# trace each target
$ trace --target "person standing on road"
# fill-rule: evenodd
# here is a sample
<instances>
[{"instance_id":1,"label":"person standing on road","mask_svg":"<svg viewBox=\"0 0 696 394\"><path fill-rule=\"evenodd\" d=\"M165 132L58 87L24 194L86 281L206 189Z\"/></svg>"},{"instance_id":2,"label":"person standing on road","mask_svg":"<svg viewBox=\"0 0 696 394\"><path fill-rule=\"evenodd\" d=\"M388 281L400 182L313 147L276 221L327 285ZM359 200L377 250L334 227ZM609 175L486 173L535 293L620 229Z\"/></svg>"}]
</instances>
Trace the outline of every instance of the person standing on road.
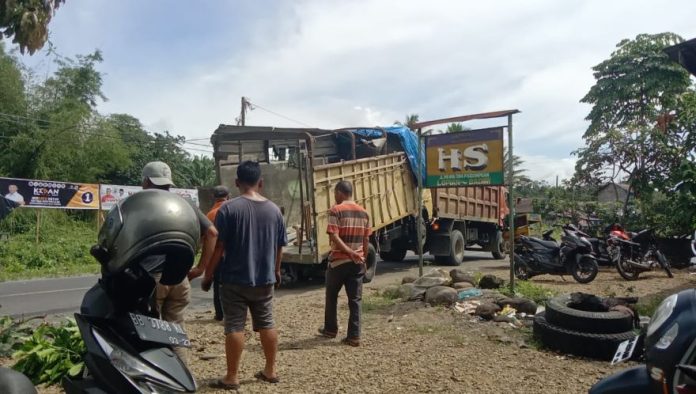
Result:
<instances>
[{"instance_id":1,"label":"person standing on road","mask_svg":"<svg viewBox=\"0 0 696 394\"><path fill-rule=\"evenodd\" d=\"M371 231L369 215L363 208L352 200L353 190L351 183L347 181L340 181L335 188L335 194L336 204L329 210L329 221L327 232L330 238L332 248L326 274L326 297L324 326L319 331L322 336L329 338L335 338L338 333L337 310L337 299L341 288L345 286L350 312L347 336L341 342L356 347L360 345L360 330L362 283L366 268L365 262Z\"/></svg>"},{"instance_id":2,"label":"person standing on road","mask_svg":"<svg viewBox=\"0 0 696 394\"><path fill-rule=\"evenodd\" d=\"M253 330L259 332L266 362L264 368L255 375L257 379L271 383L279 383L276 371L276 361L278 337L274 324L272 311L274 290L281 282L280 266L283 248L288 242L282 214L278 207L259 193L263 185L260 166L257 162L245 161L238 165L236 183L241 195L223 204L218 211L215 222L220 234L212 260L212 265L206 269L202 287L207 292L212 284L214 273L224 251L221 269L222 284L221 297L224 318L225 346L227 362L227 374L210 385L215 388L235 390L239 388L239 367L244 345L247 310L251 312Z\"/></svg>"},{"instance_id":3,"label":"person standing on road","mask_svg":"<svg viewBox=\"0 0 696 394\"><path fill-rule=\"evenodd\" d=\"M219 208L229 199L229 191L227 187L220 185L213 188L214 205L206 215L209 220L214 224ZM215 313L215 320L219 321L223 321L223 312L220 298L221 276L221 266L218 261L218 266L214 273L213 290L213 297ZM188 278L190 280L203 274L203 270L195 267L189 274ZM222 258L224 260L224 254Z\"/></svg>"},{"instance_id":4,"label":"person standing on road","mask_svg":"<svg viewBox=\"0 0 696 394\"><path fill-rule=\"evenodd\" d=\"M181 283L171 286L159 284L159 277L156 277L157 285L155 293L155 299L158 312L163 320L177 323L184 327L184 315L186 307L190 304L191 290L189 279L185 278ZM174 184L171 179L171 169L166 163L155 161L147 164L142 171L143 182L142 186L144 190L151 189L158 189L168 191ZM197 269L204 270L212 256L218 236L217 230L204 214L194 205L189 201L198 216L198 220L203 240L202 254ZM185 364L187 360L187 353L184 347L175 347L174 350ZM148 264L155 263L159 259L166 259L164 255L148 257Z\"/></svg>"}]
</instances>

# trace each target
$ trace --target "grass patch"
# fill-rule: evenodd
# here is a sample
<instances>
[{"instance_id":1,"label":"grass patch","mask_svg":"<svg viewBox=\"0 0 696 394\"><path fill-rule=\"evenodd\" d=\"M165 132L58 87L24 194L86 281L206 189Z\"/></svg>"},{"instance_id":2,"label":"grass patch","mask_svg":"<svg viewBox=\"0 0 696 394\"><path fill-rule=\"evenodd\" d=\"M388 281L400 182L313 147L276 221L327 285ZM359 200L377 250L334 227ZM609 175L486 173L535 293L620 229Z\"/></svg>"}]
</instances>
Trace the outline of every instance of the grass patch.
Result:
<instances>
[{"instance_id":1,"label":"grass patch","mask_svg":"<svg viewBox=\"0 0 696 394\"><path fill-rule=\"evenodd\" d=\"M548 288L529 281L516 281L515 290L514 294L509 287L499 289L501 293L509 297L520 296L532 300L538 304L543 305L549 299L557 295L557 291Z\"/></svg>"},{"instance_id":2,"label":"grass patch","mask_svg":"<svg viewBox=\"0 0 696 394\"><path fill-rule=\"evenodd\" d=\"M0 281L41 277L64 276L99 272L99 265L89 252L90 247L96 242L96 225L92 212L72 214L60 211L45 210L41 211L41 224L39 230L39 238L37 243L36 218L36 209L17 209L3 222L0 231L9 233L10 240L0 242Z\"/></svg>"},{"instance_id":3,"label":"grass patch","mask_svg":"<svg viewBox=\"0 0 696 394\"><path fill-rule=\"evenodd\" d=\"M362 312L368 313L380 311L385 309L396 304L398 300L383 297L379 294L371 295L362 298Z\"/></svg>"},{"instance_id":4,"label":"grass patch","mask_svg":"<svg viewBox=\"0 0 696 394\"><path fill-rule=\"evenodd\" d=\"M393 286L388 286L384 288L377 293L379 296L388 300L395 300L400 299L399 289L399 285L391 285Z\"/></svg>"},{"instance_id":5,"label":"grass patch","mask_svg":"<svg viewBox=\"0 0 696 394\"><path fill-rule=\"evenodd\" d=\"M648 316L652 317L660 303L669 295L659 295L641 297L635 307L637 312L642 316Z\"/></svg>"}]
</instances>

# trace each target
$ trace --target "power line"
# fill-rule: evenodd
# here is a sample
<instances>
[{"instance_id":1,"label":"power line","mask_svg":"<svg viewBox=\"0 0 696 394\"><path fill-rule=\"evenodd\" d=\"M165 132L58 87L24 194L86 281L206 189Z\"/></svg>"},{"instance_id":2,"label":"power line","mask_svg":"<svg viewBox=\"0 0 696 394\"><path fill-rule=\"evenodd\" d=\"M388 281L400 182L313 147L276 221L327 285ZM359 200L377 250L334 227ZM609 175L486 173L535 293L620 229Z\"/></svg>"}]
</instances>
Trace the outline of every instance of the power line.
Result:
<instances>
[{"instance_id":1,"label":"power line","mask_svg":"<svg viewBox=\"0 0 696 394\"><path fill-rule=\"evenodd\" d=\"M305 123L289 117L276 112L259 105L255 103L250 102L247 98L246 100L248 105L249 104L250 105L252 110L257 108L274 115L279 117L307 127L314 128L314 127L309 125Z\"/></svg>"}]
</instances>

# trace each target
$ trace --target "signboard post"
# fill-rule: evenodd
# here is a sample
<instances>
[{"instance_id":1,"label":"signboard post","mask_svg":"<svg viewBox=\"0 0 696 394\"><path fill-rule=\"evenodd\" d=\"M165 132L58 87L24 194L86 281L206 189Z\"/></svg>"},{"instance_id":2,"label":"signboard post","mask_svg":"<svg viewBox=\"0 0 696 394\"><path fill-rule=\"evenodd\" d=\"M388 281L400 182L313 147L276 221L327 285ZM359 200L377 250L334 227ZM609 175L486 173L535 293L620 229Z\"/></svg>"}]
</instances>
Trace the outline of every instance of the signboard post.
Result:
<instances>
[{"instance_id":1,"label":"signboard post","mask_svg":"<svg viewBox=\"0 0 696 394\"><path fill-rule=\"evenodd\" d=\"M509 214L509 233L512 234L509 244L510 260L510 288L514 291L514 195L513 190L514 172L512 138L512 115L519 113L519 109L482 113L416 123L410 127L418 130L419 150L419 168L422 168L421 144L422 128L440 124L507 117L508 122L507 126L485 129L434 135L425 137L426 157L426 171L425 184L426 188L505 185L505 171L503 147L503 129L507 127L509 144L508 155L509 163L507 179ZM423 182L422 177L418 176L418 207L419 213L423 210L422 194ZM423 252L419 241L419 272L422 277ZM419 238L422 226L418 226Z\"/></svg>"}]
</instances>

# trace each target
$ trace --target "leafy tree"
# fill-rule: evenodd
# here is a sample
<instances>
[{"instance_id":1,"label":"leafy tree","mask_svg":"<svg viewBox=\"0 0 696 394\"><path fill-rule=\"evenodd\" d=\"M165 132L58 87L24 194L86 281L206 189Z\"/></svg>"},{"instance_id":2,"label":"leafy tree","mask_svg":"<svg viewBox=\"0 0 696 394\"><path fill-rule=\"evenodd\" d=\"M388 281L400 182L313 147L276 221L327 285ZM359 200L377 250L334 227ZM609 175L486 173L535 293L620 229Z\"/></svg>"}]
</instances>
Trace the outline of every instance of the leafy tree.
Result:
<instances>
[{"instance_id":1,"label":"leafy tree","mask_svg":"<svg viewBox=\"0 0 696 394\"><path fill-rule=\"evenodd\" d=\"M15 57L4 52L4 44L0 41L0 151L5 151L8 145L9 139L25 128L25 122L21 117L26 116L27 106L27 100L25 92L25 82L22 73L20 64Z\"/></svg>"},{"instance_id":2,"label":"leafy tree","mask_svg":"<svg viewBox=\"0 0 696 394\"><path fill-rule=\"evenodd\" d=\"M216 182L215 163L213 159L209 157L200 155L202 156L196 156L182 168L182 176L186 179L185 187L199 187L214 186Z\"/></svg>"},{"instance_id":3,"label":"leafy tree","mask_svg":"<svg viewBox=\"0 0 696 394\"><path fill-rule=\"evenodd\" d=\"M680 97L690 89L689 75L679 65L672 63L662 51L665 47L683 41L680 37L671 33L662 33L654 35L640 34L634 40L621 40L612 56L593 68L596 83L581 101L593 106L587 118L591 123L584 135L586 146L575 152L578 156L575 178L575 182L596 185L626 177L631 189L638 195L649 190L680 161L673 148L681 137L672 127L664 122L665 117L670 118L679 110Z\"/></svg>"},{"instance_id":4,"label":"leafy tree","mask_svg":"<svg viewBox=\"0 0 696 394\"><path fill-rule=\"evenodd\" d=\"M29 54L33 54L44 45L48 38L48 25L54 15L55 11L66 0L4 0L0 2L0 39L14 37L13 42L19 45L22 53L29 52Z\"/></svg>"}]
</instances>

